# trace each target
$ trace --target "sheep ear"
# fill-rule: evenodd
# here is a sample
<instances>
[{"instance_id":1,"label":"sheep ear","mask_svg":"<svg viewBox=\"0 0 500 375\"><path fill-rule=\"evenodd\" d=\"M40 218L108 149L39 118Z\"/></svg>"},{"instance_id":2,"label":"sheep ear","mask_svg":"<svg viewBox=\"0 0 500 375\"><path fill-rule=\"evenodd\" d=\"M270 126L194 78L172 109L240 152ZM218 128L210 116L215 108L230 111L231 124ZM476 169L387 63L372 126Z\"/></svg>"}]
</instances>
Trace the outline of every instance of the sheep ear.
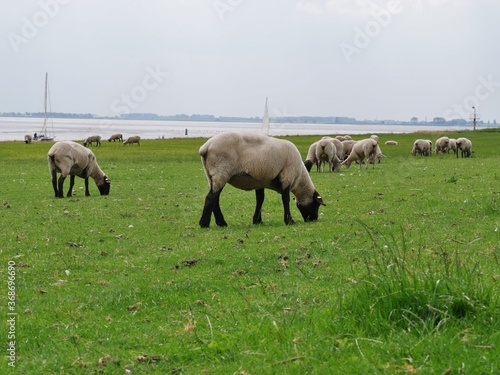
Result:
<instances>
[{"instance_id":1,"label":"sheep ear","mask_svg":"<svg viewBox=\"0 0 500 375\"><path fill-rule=\"evenodd\" d=\"M314 193L314 199L317 203L321 205L325 206L327 205L323 202L322 198L316 190Z\"/></svg>"},{"instance_id":2,"label":"sheep ear","mask_svg":"<svg viewBox=\"0 0 500 375\"><path fill-rule=\"evenodd\" d=\"M111 182L111 181L106 175L105 179L105 183L106 183L110 184Z\"/></svg>"}]
</instances>

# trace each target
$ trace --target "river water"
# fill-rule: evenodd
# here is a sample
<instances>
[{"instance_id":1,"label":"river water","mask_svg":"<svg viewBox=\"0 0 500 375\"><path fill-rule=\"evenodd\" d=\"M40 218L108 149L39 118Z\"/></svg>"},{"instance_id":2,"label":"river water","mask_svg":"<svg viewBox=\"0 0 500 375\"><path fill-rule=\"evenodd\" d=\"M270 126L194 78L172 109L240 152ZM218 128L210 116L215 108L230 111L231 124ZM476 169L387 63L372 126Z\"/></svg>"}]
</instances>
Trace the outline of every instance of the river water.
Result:
<instances>
[{"instance_id":1,"label":"river water","mask_svg":"<svg viewBox=\"0 0 500 375\"><path fill-rule=\"evenodd\" d=\"M54 119L48 121L48 133L55 135L55 141L72 140L82 140L91 135L97 134L106 139L113 133L122 133L124 138L134 135L139 135L144 139L195 137L210 137L218 133L228 131L246 131L259 133L261 129L261 123L227 122L164 121L129 120L73 119ZM456 126L421 125L398 125L376 124L365 125L353 124L304 124L270 123L270 136L305 135L334 135L359 134L410 133L425 131L442 131L471 129L470 127ZM0 141L23 141L26 134L40 133L44 120L40 118L16 118L0 117Z\"/></svg>"}]
</instances>

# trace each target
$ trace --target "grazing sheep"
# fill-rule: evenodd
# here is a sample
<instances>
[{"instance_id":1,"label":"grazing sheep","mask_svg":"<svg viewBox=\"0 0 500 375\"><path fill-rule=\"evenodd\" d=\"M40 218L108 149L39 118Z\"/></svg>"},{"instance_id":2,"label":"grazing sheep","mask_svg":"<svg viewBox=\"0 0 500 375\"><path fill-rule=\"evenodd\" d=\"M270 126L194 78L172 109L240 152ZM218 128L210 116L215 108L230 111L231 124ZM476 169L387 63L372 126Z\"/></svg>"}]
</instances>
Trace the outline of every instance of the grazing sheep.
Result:
<instances>
[{"instance_id":1,"label":"grazing sheep","mask_svg":"<svg viewBox=\"0 0 500 375\"><path fill-rule=\"evenodd\" d=\"M308 148L308 153L304 162L307 171L310 172L311 169L313 165L317 165L317 169L319 172L319 167L317 158L316 157L316 147L319 141L316 141L310 145L309 150Z\"/></svg>"},{"instance_id":2,"label":"grazing sheep","mask_svg":"<svg viewBox=\"0 0 500 375\"><path fill-rule=\"evenodd\" d=\"M413 148L411 152L412 155L417 155L417 154L425 156L430 156L431 152L431 145L430 141L421 139L417 139L414 143Z\"/></svg>"},{"instance_id":3,"label":"grazing sheep","mask_svg":"<svg viewBox=\"0 0 500 375\"><path fill-rule=\"evenodd\" d=\"M318 144L322 140L314 142L310 145L306 159L304 161L304 165L309 173L313 165L317 165L317 170L319 173L320 167L316 154L316 148ZM338 163L338 167L335 171L340 171L340 162L343 158L343 145L340 140L336 138L332 138L328 136L324 136L321 140L327 139L331 141L334 145L336 149L337 158L339 159Z\"/></svg>"},{"instance_id":4,"label":"grazing sheep","mask_svg":"<svg viewBox=\"0 0 500 375\"><path fill-rule=\"evenodd\" d=\"M89 197L88 178L92 177L102 195L108 195L110 190L110 181L106 174L101 170L92 151L74 142L68 141L66 142L58 142L53 145L48 152L48 164L50 173L52 177L52 184L56 198L63 198L63 186L65 178L70 174L70 186L67 195L68 197L72 196L72 191L74 184L75 176L85 179L85 195ZM57 172L61 174L57 181Z\"/></svg>"},{"instance_id":5,"label":"grazing sheep","mask_svg":"<svg viewBox=\"0 0 500 375\"><path fill-rule=\"evenodd\" d=\"M346 135L342 136L340 135L338 135L334 138L340 140L342 142L348 140L352 140L352 137L350 135Z\"/></svg>"},{"instance_id":6,"label":"grazing sheep","mask_svg":"<svg viewBox=\"0 0 500 375\"><path fill-rule=\"evenodd\" d=\"M377 135L371 135L370 138L376 140L378 143L379 139L379 136Z\"/></svg>"},{"instance_id":7,"label":"grazing sheep","mask_svg":"<svg viewBox=\"0 0 500 375\"><path fill-rule=\"evenodd\" d=\"M357 141L353 140L344 140L346 141L342 141L343 149L343 155L341 159L341 160L345 160L350 154L355 143L357 143Z\"/></svg>"},{"instance_id":8,"label":"grazing sheep","mask_svg":"<svg viewBox=\"0 0 500 375\"><path fill-rule=\"evenodd\" d=\"M469 139L465 138L459 138L456 140L457 150L457 159L458 157L458 150L462 151L461 152L461 156L462 158L466 157L466 158L471 156L472 148L472 143Z\"/></svg>"},{"instance_id":9,"label":"grazing sheep","mask_svg":"<svg viewBox=\"0 0 500 375\"><path fill-rule=\"evenodd\" d=\"M95 142L96 144L96 146L101 146L101 136L97 135L95 135L87 137L86 141L84 142L84 146L92 146L92 143Z\"/></svg>"},{"instance_id":10,"label":"grazing sheep","mask_svg":"<svg viewBox=\"0 0 500 375\"><path fill-rule=\"evenodd\" d=\"M430 147L429 150L429 155L431 155L433 151L433 144L431 140L427 140L425 141L429 142Z\"/></svg>"},{"instance_id":11,"label":"grazing sheep","mask_svg":"<svg viewBox=\"0 0 500 375\"><path fill-rule=\"evenodd\" d=\"M369 160L370 164L375 164L375 161L378 161L379 165L380 164L383 157L385 157L385 156L382 152L377 142L377 144L376 149L373 155L371 155ZM373 137L372 139L374 139Z\"/></svg>"},{"instance_id":12,"label":"grazing sheep","mask_svg":"<svg viewBox=\"0 0 500 375\"><path fill-rule=\"evenodd\" d=\"M325 136L321 138L323 139L327 139L331 140L336 148L336 154L339 160L343 160L343 145L342 141L337 138L333 138L328 136Z\"/></svg>"},{"instance_id":13,"label":"grazing sheep","mask_svg":"<svg viewBox=\"0 0 500 375\"><path fill-rule=\"evenodd\" d=\"M24 137L24 141L26 144L30 144L32 140L32 139L31 135L27 134Z\"/></svg>"},{"instance_id":14,"label":"grazing sheep","mask_svg":"<svg viewBox=\"0 0 500 375\"><path fill-rule=\"evenodd\" d=\"M122 134L118 133L114 133L116 134L112 134L108 140L108 142L112 142L111 141L115 142L117 140L121 142L123 142L123 138Z\"/></svg>"},{"instance_id":15,"label":"grazing sheep","mask_svg":"<svg viewBox=\"0 0 500 375\"><path fill-rule=\"evenodd\" d=\"M124 146L127 144L132 144L137 143L139 147L140 145L140 141L141 137L139 136L130 136L132 137L128 137L123 143L123 147Z\"/></svg>"},{"instance_id":16,"label":"grazing sheep","mask_svg":"<svg viewBox=\"0 0 500 375\"><path fill-rule=\"evenodd\" d=\"M444 136L437 139L435 148L436 154L441 153L448 153L449 151L449 144L450 140L448 137Z\"/></svg>"},{"instance_id":17,"label":"grazing sheep","mask_svg":"<svg viewBox=\"0 0 500 375\"><path fill-rule=\"evenodd\" d=\"M205 200L203 212L199 222L200 227L209 227L212 213L218 226L227 226L220 207L219 200L221 192L227 183L241 190L256 190L256 206L253 218L253 224L262 224L261 210L264 199L264 192L265 188L274 190L281 194L284 211L284 221L286 225L294 223L289 207L290 197L290 191L294 194L297 206L305 221L313 221L318 219L319 206L324 204L322 198L315 189L298 150L294 144L288 141L251 133L228 132L219 134L211 138L198 150L209 184L210 189Z\"/></svg>"},{"instance_id":18,"label":"grazing sheep","mask_svg":"<svg viewBox=\"0 0 500 375\"><path fill-rule=\"evenodd\" d=\"M340 171L340 160L338 159L336 147L332 140L332 138L328 137L324 137L316 144L316 158L318 162L318 172L320 172L323 163L323 173L324 171L324 164L328 163L329 167L329 171L335 170L336 172Z\"/></svg>"},{"instance_id":19,"label":"grazing sheep","mask_svg":"<svg viewBox=\"0 0 500 375\"><path fill-rule=\"evenodd\" d=\"M458 152L457 146L456 139L450 138L449 141L449 145L448 152L449 154L450 150L453 150L454 155L455 154L459 153Z\"/></svg>"},{"instance_id":20,"label":"grazing sheep","mask_svg":"<svg viewBox=\"0 0 500 375\"><path fill-rule=\"evenodd\" d=\"M363 160L366 159L366 168L367 170L370 158L375 158L378 142L372 138L368 138L357 142L353 145L352 150L347 159L346 159L341 163L348 169L353 161L358 161L360 170L363 163ZM374 169L374 162L373 167Z\"/></svg>"},{"instance_id":21,"label":"grazing sheep","mask_svg":"<svg viewBox=\"0 0 500 375\"><path fill-rule=\"evenodd\" d=\"M389 140L385 142L385 145L398 145L398 142L393 140Z\"/></svg>"}]
</instances>

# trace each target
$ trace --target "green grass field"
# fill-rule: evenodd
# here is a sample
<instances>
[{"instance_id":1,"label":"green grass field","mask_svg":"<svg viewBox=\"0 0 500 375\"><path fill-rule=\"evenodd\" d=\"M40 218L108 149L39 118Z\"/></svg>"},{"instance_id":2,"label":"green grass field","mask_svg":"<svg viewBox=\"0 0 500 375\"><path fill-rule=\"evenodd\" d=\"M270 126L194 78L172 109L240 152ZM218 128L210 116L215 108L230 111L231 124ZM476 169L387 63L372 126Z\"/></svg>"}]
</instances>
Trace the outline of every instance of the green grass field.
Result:
<instances>
[{"instance_id":1,"label":"green grass field","mask_svg":"<svg viewBox=\"0 0 500 375\"><path fill-rule=\"evenodd\" d=\"M0 142L0 260L2 327L0 373L35 374L412 374L500 374L500 130L445 133L452 138L467 137L473 141L473 157L464 159L452 155L410 156L411 145L416 138L437 139L442 133L380 135L380 143L386 158L373 169L343 168L340 173L311 173L311 177L327 206L321 208L318 222L304 223L296 207L291 207L296 225L284 226L280 195L268 191L263 209L264 225L251 225L256 194L225 187L220 203L229 227L201 229L198 224L208 186L197 152L206 139L145 140L140 147L109 143L93 149L101 167L112 179L111 195L102 197L91 179L91 196L85 198L83 180L77 177L73 198L55 199L45 156L51 144ZM15 306L8 303L9 264L15 263ZM309 145L320 136L290 137L305 157ZM9 334L15 334L15 368L9 367ZM397 139L399 146L384 146L387 139Z\"/></svg>"}]
</instances>

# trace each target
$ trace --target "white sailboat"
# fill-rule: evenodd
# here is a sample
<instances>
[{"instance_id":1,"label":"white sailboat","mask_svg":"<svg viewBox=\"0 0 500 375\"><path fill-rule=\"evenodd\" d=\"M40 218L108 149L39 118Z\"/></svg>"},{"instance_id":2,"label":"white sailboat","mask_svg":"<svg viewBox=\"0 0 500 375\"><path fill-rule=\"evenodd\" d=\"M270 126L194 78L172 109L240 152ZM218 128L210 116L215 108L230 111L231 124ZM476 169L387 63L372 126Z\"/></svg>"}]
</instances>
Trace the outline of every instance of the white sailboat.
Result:
<instances>
[{"instance_id":1,"label":"white sailboat","mask_svg":"<svg viewBox=\"0 0 500 375\"><path fill-rule=\"evenodd\" d=\"M268 98L266 97L265 107L263 116L263 120L262 129L261 133L265 135L269 135L269 130L270 122L268 110Z\"/></svg>"},{"instance_id":2,"label":"white sailboat","mask_svg":"<svg viewBox=\"0 0 500 375\"><path fill-rule=\"evenodd\" d=\"M34 140L43 141L51 141L55 139L54 135L52 119L50 119L52 133L53 134L49 135L47 129L47 122L49 121L48 114L48 107L51 112L50 103L50 98L48 84L48 73L46 73L45 82L44 108L44 120L42 128L39 133L35 133Z\"/></svg>"}]
</instances>

